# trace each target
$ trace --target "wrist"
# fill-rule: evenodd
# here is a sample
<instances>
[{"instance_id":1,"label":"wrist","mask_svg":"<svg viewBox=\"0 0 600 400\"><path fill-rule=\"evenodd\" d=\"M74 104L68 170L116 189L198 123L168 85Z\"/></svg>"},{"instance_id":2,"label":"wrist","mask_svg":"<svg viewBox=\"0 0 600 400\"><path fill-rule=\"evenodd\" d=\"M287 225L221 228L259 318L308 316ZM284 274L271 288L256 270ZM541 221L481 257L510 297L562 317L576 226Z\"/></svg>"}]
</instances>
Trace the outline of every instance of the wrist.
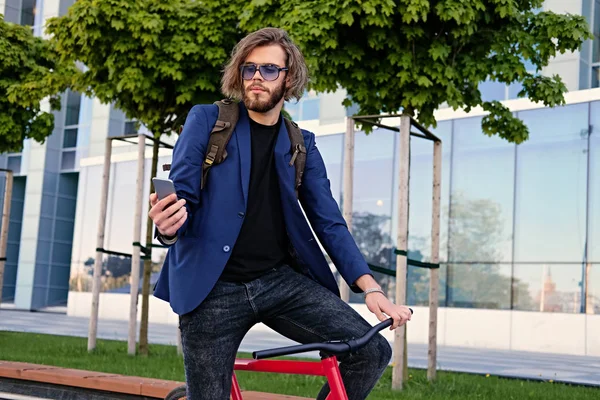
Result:
<instances>
[{"instance_id":1,"label":"wrist","mask_svg":"<svg viewBox=\"0 0 600 400\"><path fill-rule=\"evenodd\" d=\"M370 294L379 293L385 297L387 297L384 291L379 286L375 286L377 287L368 288L364 290L364 294L365 298Z\"/></svg>"},{"instance_id":2,"label":"wrist","mask_svg":"<svg viewBox=\"0 0 600 400\"><path fill-rule=\"evenodd\" d=\"M373 288L381 288L380 286L371 274L362 274L357 280L356 278L355 284L360 290L364 292L365 290Z\"/></svg>"}]
</instances>

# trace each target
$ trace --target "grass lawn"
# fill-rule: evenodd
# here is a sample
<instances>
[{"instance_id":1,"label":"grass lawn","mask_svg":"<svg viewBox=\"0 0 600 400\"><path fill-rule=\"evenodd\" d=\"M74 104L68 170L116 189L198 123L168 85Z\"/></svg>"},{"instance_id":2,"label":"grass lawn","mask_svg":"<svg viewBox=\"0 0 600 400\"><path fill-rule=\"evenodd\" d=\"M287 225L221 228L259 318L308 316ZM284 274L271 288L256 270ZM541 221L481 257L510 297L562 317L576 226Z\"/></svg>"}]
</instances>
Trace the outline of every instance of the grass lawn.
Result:
<instances>
[{"instance_id":1,"label":"grass lawn","mask_svg":"<svg viewBox=\"0 0 600 400\"><path fill-rule=\"evenodd\" d=\"M87 351L87 338L81 338L25 333L0 331L0 360L26 362L89 370L172 380L184 381L182 358L176 354L175 346L150 345L150 357L128 357L126 342L98 340L96 351L90 355ZM391 391L391 367L385 374L369 397L374 400L393 399L413 400L418 399L436 400L473 399L508 400L534 399L595 400L600 399L600 389L571 386L547 382L531 382L457 373L438 372L438 380L431 385L426 378L426 371L413 369L409 371L411 377L402 392ZM248 372L240 371L237 375L243 390L251 390L311 397L315 397L325 378ZM250 355L241 353L240 357L250 358Z\"/></svg>"}]
</instances>

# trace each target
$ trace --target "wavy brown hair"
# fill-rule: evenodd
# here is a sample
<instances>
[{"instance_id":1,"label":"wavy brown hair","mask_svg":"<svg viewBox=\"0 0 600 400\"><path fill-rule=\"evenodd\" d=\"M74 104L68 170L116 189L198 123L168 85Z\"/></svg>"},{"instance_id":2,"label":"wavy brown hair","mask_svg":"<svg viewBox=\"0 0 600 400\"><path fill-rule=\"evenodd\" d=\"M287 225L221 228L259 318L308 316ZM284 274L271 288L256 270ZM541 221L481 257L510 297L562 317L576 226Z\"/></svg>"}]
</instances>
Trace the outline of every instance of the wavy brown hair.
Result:
<instances>
[{"instance_id":1,"label":"wavy brown hair","mask_svg":"<svg viewBox=\"0 0 600 400\"><path fill-rule=\"evenodd\" d=\"M277 28L268 27L261 29L250 34L245 37L236 45L232 51L231 58L225 68L221 83L221 90L225 96L238 100L242 100L244 94L243 81L241 75L240 68L249 54L258 47L276 44L280 45L287 55L286 66L288 69L287 74L287 78L289 82L286 86L286 91L284 95L286 101L295 98L300 100L303 95L308 82L308 69L304 58L299 48L291 39L285 30Z\"/></svg>"}]
</instances>

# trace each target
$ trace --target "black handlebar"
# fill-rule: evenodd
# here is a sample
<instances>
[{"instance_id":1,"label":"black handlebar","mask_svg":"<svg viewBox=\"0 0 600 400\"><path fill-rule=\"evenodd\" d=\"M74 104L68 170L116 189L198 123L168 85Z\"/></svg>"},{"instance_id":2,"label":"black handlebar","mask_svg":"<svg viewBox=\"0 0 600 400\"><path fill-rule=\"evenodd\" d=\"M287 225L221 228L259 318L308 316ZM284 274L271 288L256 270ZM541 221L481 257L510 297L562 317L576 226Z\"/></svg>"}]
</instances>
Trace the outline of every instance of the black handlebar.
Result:
<instances>
[{"instance_id":1,"label":"black handlebar","mask_svg":"<svg viewBox=\"0 0 600 400\"><path fill-rule=\"evenodd\" d=\"M335 355L339 355L356 352L367 344L377 333L393 324L393 319L390 318L374 326L361 337L354 339L343 341L331 341L320 343L315 343L283 347L279 348L256 351L252 353L254 359L261 359L277 357L313 351L321 351L328 354ZM409 308L412 314L413 310Z\"/></svg>"}]
</instances>

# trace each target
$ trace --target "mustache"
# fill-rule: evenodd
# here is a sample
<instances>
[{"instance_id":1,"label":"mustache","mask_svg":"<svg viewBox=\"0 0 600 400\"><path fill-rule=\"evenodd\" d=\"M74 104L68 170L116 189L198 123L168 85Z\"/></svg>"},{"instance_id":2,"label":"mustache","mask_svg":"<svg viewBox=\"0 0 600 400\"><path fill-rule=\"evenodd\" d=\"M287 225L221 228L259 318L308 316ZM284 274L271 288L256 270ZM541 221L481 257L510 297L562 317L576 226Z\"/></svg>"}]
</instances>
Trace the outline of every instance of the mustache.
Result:
<instances>
[{"instance_id":1,"label":"mustache","mask_svg":"<svg viewBox=\"0 0 600 400\"><path fill-rule=\"evenodd\" d=\"M267 88L261 85L254 84L250 86L246 89L246 92L249 92L254 89L260 89L268 93L270 92Z\"/></svg>"}]
</instances>

